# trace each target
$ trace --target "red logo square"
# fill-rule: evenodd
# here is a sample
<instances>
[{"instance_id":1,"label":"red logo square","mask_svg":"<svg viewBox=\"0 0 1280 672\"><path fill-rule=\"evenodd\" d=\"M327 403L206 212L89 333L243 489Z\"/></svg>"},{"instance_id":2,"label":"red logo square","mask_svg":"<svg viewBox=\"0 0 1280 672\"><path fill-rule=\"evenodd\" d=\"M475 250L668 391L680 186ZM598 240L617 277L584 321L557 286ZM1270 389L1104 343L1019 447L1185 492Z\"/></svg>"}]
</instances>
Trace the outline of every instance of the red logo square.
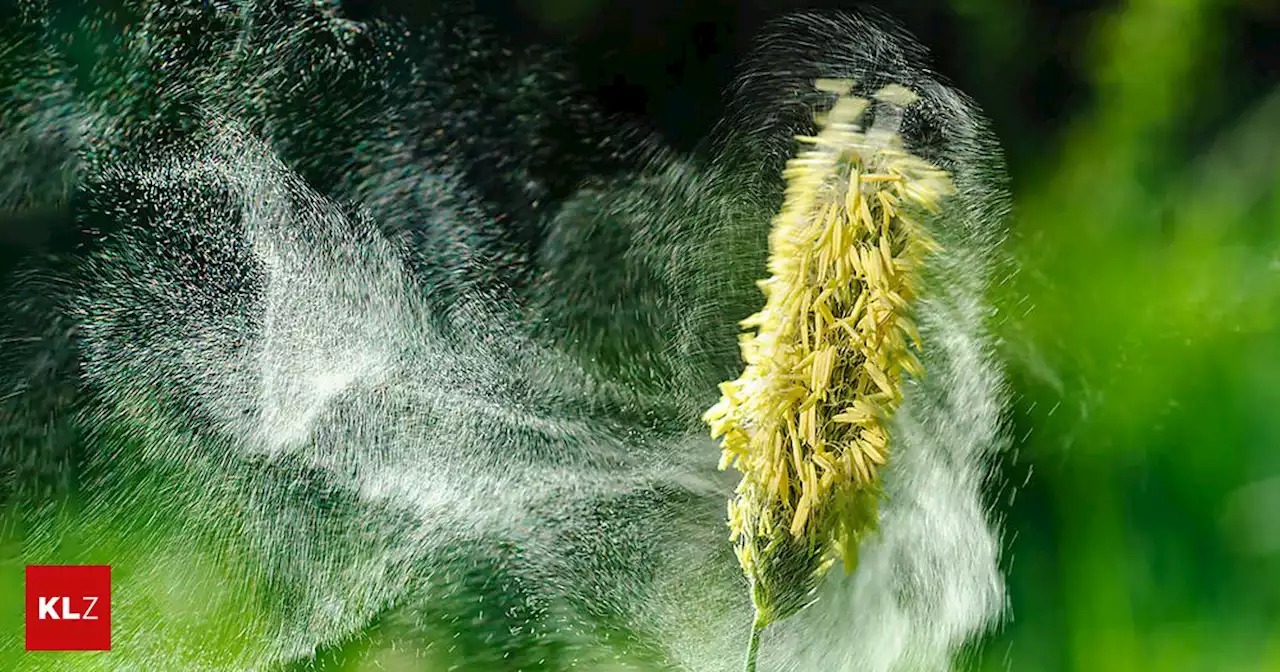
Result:
<instances>
[{"instance_id":1,"label":"red logo square","mask_svg":"<svg viewBox=\"0 0 1280 672\"><path fill-rule=\"evenodd\" d=\"M25 617L26 651L67 651L110 650L111 630L110 610L111 592L110 566L79 566L73 565L51 566L27 565L26 570L25 595Z\"/></svg>"}]
</instances>

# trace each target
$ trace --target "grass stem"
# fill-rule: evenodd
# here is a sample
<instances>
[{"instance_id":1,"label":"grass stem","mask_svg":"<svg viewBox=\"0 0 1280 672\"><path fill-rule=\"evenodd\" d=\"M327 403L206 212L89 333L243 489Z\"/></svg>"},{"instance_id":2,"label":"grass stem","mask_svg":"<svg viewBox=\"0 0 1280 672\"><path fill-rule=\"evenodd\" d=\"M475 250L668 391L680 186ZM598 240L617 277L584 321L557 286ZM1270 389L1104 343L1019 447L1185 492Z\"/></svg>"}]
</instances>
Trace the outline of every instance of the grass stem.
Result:
<instances>
[{"instance_id":1,"label":"grass stem","mask_svg":"<svg viewBox=\"0 0 1280 672\"><path fill-rule=\"evenodd\" d=\"M764 624L758 613L753 623L748 647L744 669L745 672L756 672L761 631L764 629Z\"/></svg>"}]
</instances>

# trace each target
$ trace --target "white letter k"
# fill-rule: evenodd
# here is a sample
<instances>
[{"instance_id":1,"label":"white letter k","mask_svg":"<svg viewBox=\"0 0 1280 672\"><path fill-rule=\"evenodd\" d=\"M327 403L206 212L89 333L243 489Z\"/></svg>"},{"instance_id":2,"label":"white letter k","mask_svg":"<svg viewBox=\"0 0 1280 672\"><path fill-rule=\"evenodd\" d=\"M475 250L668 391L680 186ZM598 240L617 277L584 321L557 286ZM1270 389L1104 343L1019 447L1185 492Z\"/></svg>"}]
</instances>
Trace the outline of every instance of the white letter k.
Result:
<instances>
[{"instance_id":1,"label":"white letter k","mask_svg":"<svg viewBox=\"0 0 1280 672\"><path fill-rule=\"evenodd\" d=\"M47 619L60 620L55 608L54 609L56 597L38 597L39 614L38 618L41 620Z\"/></svg>"}]
</instances>

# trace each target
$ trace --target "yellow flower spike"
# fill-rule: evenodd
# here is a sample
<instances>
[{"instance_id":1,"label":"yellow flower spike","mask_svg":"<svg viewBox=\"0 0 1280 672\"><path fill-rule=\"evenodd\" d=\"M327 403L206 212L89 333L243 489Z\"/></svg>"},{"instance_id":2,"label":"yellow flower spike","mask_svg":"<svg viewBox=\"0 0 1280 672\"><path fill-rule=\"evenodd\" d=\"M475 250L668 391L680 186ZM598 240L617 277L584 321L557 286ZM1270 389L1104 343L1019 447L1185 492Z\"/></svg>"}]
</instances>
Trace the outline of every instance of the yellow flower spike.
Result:
<instances>
[{"instance_id":1,"label":"yellow flower spike","mask_svg":"<svg viewBox=\"0 0 1280 672\"><path fill-rule=\"evenodd\" d=\"M888 423L901 400L903 378L924 375L918 356L920 339L909 313L911 299L919 294L917 271L938 247L916 217L939 210L942 199L954 190L946 173L905 151L896 130L904 108L917 99L911 91L893 83L874 94L881 120L868 132L858 122L872 101L852 96L850 81L818 80L817 89L838 96L830 112L818 116L819 133L798 138L802 149L782 173L787 182L784 201L769 235L769 278L756 283L766 298L764 308L739 323L746 331L739 340L745 367L739 379L721 384L722 399L703 416L715 437L723 437L721 469L736 468L743 476L727 511L735 553L749 583L756 615L746 669L754 671L760 631L772 622L789 617L811 603L813 592L835 559L842 560L847 573L855 569L859 544L875 529L881 492L878 471L893 455Z\"/></svg>"}]
</instances>

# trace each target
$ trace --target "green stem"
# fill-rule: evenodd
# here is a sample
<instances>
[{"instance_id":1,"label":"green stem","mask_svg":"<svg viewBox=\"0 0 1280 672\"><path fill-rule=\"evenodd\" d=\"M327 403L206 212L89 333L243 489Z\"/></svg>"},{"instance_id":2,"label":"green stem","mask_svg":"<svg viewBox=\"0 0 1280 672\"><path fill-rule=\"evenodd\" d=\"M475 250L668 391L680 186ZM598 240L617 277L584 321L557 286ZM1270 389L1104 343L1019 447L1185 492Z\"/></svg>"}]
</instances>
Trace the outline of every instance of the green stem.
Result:
<instances>
[{"instance_id":1,"label":"green stem","mask_svg":"<svg viewBox=\"0 0 1280 672\"><path fill-rule=\"evenodd\" d=\"M759 647L760 641L760 637L765 625L758 612L752 626L750 638L746 658L744 672L756 672Z\"/></svg>"}]
</instances>

